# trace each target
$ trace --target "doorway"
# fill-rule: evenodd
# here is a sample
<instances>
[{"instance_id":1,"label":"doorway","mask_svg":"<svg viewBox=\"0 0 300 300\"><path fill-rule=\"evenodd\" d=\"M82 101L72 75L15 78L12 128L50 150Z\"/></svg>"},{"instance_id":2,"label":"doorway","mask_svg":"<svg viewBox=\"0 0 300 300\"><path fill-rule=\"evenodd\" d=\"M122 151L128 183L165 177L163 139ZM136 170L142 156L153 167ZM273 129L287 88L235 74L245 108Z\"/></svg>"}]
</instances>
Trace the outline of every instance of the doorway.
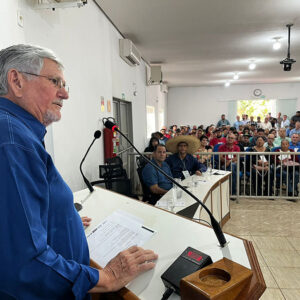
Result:
<instances>
[{"instance_id":1,"label":"doorway","mask_svg":"<svg viewBox=\"0 0 300 300\"><path fill-rule=\"evenodd\" d=\"M113 98L113 116L120 129L125 136L126 136L131 142L133 137L132 118L132 103L127 101L116 98ZM119 155L123 161L123 165L126 170L129 171L128 168L128 152L131 148L131 147L127 141L121 136L119 136L119 146L118 151Z\"/></svg>"}]
</instances>

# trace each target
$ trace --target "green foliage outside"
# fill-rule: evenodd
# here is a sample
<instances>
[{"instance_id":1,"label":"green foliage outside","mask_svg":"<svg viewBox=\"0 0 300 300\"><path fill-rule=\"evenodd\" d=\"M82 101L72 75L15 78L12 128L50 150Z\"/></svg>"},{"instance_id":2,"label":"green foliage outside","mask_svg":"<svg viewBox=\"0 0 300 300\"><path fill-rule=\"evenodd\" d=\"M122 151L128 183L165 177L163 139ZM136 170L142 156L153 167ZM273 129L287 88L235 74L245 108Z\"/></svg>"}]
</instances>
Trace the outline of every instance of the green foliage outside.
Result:
<instances>
[{"instance_id":1,"label":"green foliage outside","mask_svg":"<svg viewBox=\"0 0 300 300\"><path fill-rule=\"evenodd\" d=\"M271 101L269 100L239 100L237 104L237 114L241 116L243 115L241 114L247 114L249 117L252 116L256 119L257 116L260 116L262 120L270 111L271 113Z\"/></svg>"}]
</instances>

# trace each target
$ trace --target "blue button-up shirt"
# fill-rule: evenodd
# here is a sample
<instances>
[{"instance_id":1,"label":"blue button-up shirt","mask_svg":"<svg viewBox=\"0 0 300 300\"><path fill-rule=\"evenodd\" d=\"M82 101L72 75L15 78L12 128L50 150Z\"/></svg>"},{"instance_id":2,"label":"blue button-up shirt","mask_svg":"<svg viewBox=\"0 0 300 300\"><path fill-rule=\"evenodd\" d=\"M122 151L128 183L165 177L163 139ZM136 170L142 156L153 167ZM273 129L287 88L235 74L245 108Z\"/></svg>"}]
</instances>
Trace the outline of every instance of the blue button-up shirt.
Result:
<instances>
[{"instance_id":1,"label":"blue button-up shirt","mask_svg":"<svg viewBox=\"0 0 300 300\"><path fill-rule=\"evenodd\" d=\"M173 185L171 181L170 181L162 174L157 170L149 163L144 167L144 168L142 172L143 179L145 184L149 187L150 187L157 184L160 188L167 190L171 189ZM155 164L171 177L172 177L172 174L169 165L165 162L163 162L161 167L156 163L154 159L151 161Z\"/></svg>"},{"instance_id":2,"label":"blue button-up shirt","mask_svg":"<svg viewBox=\"0 0 300 300\"><path fill-rule=\"evenodd\" d=\"M50 156L43 147L42 143L46 130L44 125L22 108L5 98L0 98L0 197L1 201L0 220L0 299L52 299L88 299L87 291L94 287L99 279L99 272L89 266L89 251L81 220L73 205L73 194L56 169Z\"/></svg>"},{"instance_id":3,"label":"blue button-up shirt","mask_svg":"<svg viewBox=\"0 0 300 300\"><path fill-rule=\"evenodd\" d=\"M183 174L182 172L187 170L188 172L189 170L190 175L194 174L198 170L201 172L205 172L207 168L204 164L200 163L197 159L190 154L187 154L185 158L181 160L177 152L167 158L166 161L170 167L174 178L184 178Z\"/></svg>"},{"instance_id":4,"label":"blue button-up shirt","mask_svg":"<svg viewBox=\"0 0 300 300\"><path fill-rule=\"evenodd\" d=\"M239 128L239 127L244 125L244 122L240 121L235 121L237 122L234 122L233 126L235 127L238 132Z\"/></svg>"},{"instance_id":5,"label":"blue button-up shirt","mask_svg":"<svg viewBox=\"0 0 300 300\"><path fill-rule=\"evenodd\" d=\"M295 129L290 130L289 135L289 137L292 137L293 134L299 134L300 136L300 129L299 129L293 128Z\"/></svg>"}]
</instances>

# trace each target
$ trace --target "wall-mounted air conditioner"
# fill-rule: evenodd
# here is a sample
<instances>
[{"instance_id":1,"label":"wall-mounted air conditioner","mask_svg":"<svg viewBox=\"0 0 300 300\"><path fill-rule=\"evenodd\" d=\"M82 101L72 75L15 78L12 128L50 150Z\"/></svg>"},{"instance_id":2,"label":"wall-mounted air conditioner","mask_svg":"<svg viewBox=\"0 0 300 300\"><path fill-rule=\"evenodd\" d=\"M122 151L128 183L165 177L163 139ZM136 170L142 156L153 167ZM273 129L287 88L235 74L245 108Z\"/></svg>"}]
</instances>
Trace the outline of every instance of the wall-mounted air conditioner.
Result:
<instances>
[{"instance_id":1,"label":"wall-mounted air conditioner","mask_svg":"<svg viewBox=\"0 0 300 300\"><path fill-rule=\"evenodd\" d=\"M151 66L146 68L147 72L146 76L147 80L147 85L157 85L162 83L162 75L161 66Z\"/></svg>"},{"instance_id":2,"label":"wall-mounted air conditioner","mask_svg":"<svg viewBox=\"0 0 300 300\"><path fill-rule=\"evenodd\" d=\"M55 10L57 8L62 8L77 7L79 8L87 4L87 0L36 0L36 4L34 6L35 9L51 9Z\"/></svg>"},{"instance_id":3,"label":"wall-mounted air conditioner","mask_svg":"<svg viewBox=\"0 0 300 300\"><path fill-rule=\"evenodd\" d=\"M160 87L161 87L161 92L164 93L168 93L168 86L167 85L162 83Z\"/></svg>"},{"instance_id":4,"label":"wall-mounted air conditioner","mask_svg":"<svg viewBox=\"0 0 300 300\"><path fill-rule=\"evenodd\" d=\"M120 39L119 42L119 49L120 57L127 63L131 66L135 66L140 64L141 58L141 54L131 40L127 39Z\"/></svg>"}]
</instances>

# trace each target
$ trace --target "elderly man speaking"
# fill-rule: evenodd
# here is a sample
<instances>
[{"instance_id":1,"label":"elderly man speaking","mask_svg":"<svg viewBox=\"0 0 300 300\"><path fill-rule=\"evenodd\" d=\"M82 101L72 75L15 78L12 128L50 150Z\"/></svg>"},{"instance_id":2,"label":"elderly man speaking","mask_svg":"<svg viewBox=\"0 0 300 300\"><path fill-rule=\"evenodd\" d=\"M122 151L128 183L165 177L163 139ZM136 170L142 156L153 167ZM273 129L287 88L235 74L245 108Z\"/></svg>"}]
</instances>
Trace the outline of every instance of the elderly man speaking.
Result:
<instances>
[{"instance_id":1,"label":"elderly man speaking","mask_svg":"<svg viewBox=\"0 0 300 300\"><path fill-rule=\"evenodd\" d=\"M122 252L109 262L102 271L89 267L89 251L81 220L73 205L73 194L58 172L43 145L43 141L46 131L45 126L60 119L63 101L68 99L68 89L63 76L62 65L50 50L27 45L15 45L0 51L0 191L1 199L0 222L0 251L2 260L0 268L0 299L89 299L89 292L102 292L118 290L139 274L154 267L153 261L158 257L150 250L146 250L136 247L132 247Z\"/></svg>"}]
</instances>

